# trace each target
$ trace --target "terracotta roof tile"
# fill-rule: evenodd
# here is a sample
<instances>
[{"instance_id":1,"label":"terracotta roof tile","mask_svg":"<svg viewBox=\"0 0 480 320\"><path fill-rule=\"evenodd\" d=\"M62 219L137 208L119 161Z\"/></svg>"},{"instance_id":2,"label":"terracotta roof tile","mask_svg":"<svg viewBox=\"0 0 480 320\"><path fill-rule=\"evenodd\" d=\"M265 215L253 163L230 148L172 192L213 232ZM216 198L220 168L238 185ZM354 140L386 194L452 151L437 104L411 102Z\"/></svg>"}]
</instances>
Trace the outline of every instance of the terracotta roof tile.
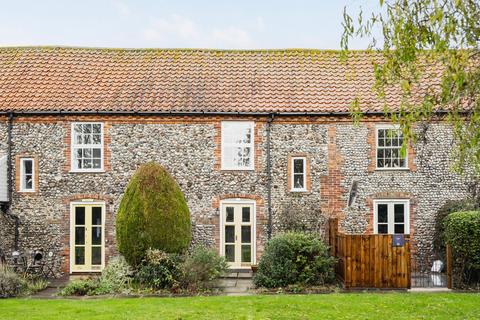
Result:
<instances>
[{"instance_id":1,"label":"terracotta roof tile","mask_svg":"<svg viewBox=\"0 0 480 320\"><path fill-rule=\"evenodd\" d=\"M362 97L365 111L383 111L383 104L377 100L372 88L373 80L372 55L358 50L352 66L341 63L338 51L303 50L299 49L239 51L230 50L144 49L111 49L44 47L24 47L20 48L0 48L0 111L84 111L193 112L347 112L354 96ZM392 92L388 95L390 104L398 104L399 95Z\"/></svg>"}]
</instances>

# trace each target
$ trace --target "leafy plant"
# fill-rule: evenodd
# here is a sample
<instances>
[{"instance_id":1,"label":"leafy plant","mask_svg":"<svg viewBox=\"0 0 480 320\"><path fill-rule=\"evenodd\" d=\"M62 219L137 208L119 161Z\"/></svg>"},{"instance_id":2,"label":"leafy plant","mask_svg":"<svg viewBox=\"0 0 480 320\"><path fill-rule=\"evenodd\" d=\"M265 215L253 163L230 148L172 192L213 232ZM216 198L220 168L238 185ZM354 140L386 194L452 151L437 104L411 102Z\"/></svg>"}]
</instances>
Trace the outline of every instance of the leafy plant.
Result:
<instances>
[{"instance_id":1,"label":"leafy plant","mask_svg":"<svg viewBox=\"0 0 480 320\"><path fill-rule=\"evenodd\" d=\"M467 212L458 212L452 213L445 219L445 238L447 243L451 245L452 249L455 272L453 272L456 281L454 281L455 286L469 286L475 284L480 287L480 211L469 211Z\"/></svg>"},{"instance_id":2,"label":"leafy plant","mask_svg":"<svg viewBox=\"0 0 480 320\"><path fill-rule=\"evenodd\" d=\"M174 254L169 254L160 250L154 249L149 249L144 260L138 268L135 278L138 283L145 287L156 289L169 289L178 287L178 285L181 273L180 260L179 256Z\"/></svg>"},{"instance_id":3,"label":"leafy plant","mask_svg":"<svg viewBox=\"0 0 480 320\"><path fill-rule=\"evenodd\" d=\"M275 237L268 242L259 263L257 272L253 279L256 286L269 288L284 287L291 285L322 285L334 281L334 267L335 259L329 255L328 248L322 241L311 234L289 232Z\"/></svg>"},{"instance_id":4,"label":"leafy plant","mask_svg":"<svg viewBox=\"0 0 480 320\"><path fill-rule=\"evenodd\" d=\"M444 255L446 251L445 244L445 220L448 215L454 212L467 211L472 211L480 209L480 205L476 199L470 198L459 200L454 200L448 201L440 208L435 216L435 231L433 245L434 243L434 249L439 259L445 259Z\"/></svg>"},{"instance_id":5,"label":"leafy plant","mask_svg":"<svg viewBox=\"0 0 480 320\"><path fill-rule=\"evenodd\" d=\"M209 289L213 286L216 280L225 274L228 270L228 264L224 257L220 256L215 250L201 246L195 246L192 250L186 257L182 265L182 275L181 286L189 290L194 291Z\"/></svg>"},{"instance_id":6,"label":"leafy plant","mask_svg":"<svg viewBox=\"0 0 480 320\"><path fill-rule=\"evenodd\" d=\"M95 294L107 294L120 293L128 288L133 276L133 270L130 265L126 262L125 258L121 256L118 256L111 259L106 267L102 272L102 273L98 280L99 282L98 288L95 290Z\"/></svg>"},{"instance_id":7,"label":"leafy plant","mask_svg":"<svg viewBox=\"0 0 480 320\"><path fill-rule=\"evenodd\" d=\"M161 250L170 253L180 253L187 248L191 240L191 227L189 210L184 196L178 185L170 174L161 166L153 161L140 167L134 175L128 185L120 204L116 222L116 231L119 251L133 267L139 265L144 257L146 252L149 248Z\"/></svg>"},{"instance_id":8,"label":"leafy plant","mask_svg":"<svg viewBox=\"0 0 480 320\"><path fill-rule=\"evenodd\" d=\"M96 291L99 287L99 280L95 278L93 279L77 280L69 282L66 287L63 288L59 293L59 295L64 296L75 296L94 295Z\"/></svg>"},{"instance_id":9,"label":"leafy plant","mask_svg":"<svg viewBox=\"0 0 480 320\"><path fill-rule=\"evenodd\" d=\"M455 169L459 172L464 172L465 167L473 168L478 177L480 173L480 101L478 93L480 89L480 2L472 0L379 0L380 9L366 18L362 10L356 19L348 14L345 9L343 23L344 31L341 42L343 57L347 59L355 59L356 52L348 51L350 38L367 38L371 41L368 47L371 56L373 67L372 74L375 78L373 88L378 94L378 99L385 107L385 115L400 125L405 137L403 150L409 141L416 141L415 123L423 121L427 123L439 118L448 120L453 126L453 132L456 142L454 150ZM351 111L354 119L358 119L362 112L362 106L357 103ZM393 98L389 95L401 93L400 105L388 105ZM361 97L356 96L353 101L362 101Z\"/></svg>"},{"instance_id":10,"label":"leafy plant","mask_svg":"<svg viewBox=\"0 0 480 320\"><path fill-rule=\"evenodd\" d=\"M26 286L26 282L17 274L7 266L0 266L0 298L4 298L13 297L20 295Z\"/></svg>"}]
</instances>

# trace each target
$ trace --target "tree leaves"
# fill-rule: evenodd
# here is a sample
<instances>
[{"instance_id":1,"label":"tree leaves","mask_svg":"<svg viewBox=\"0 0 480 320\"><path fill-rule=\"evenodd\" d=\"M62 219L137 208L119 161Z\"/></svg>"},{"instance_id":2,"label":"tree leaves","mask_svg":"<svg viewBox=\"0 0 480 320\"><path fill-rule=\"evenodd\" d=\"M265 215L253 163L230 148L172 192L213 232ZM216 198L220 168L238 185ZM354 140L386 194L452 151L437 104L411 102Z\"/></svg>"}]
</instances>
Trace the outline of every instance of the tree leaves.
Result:
<instances>
[{"instance_id":1,"label":"tree leaves","mask_svg":"<svg viewBox=\"0 0 480 320\"><path fill-rule=\"evenodd\" d=\"M348 40L355 37L368 39L368 49L378 50L384 58L374 61L375 90L379 100L384 102L386 114L395 122L400 124L406 137L404 144L416 139L413 123L432 121L436 119L446 119L452 125L456 144L454 151L455 168L462 173L466 167L474 168L476 176L480 176L480 17L480 2L473 0L397 0L387 1L379 0L380 6L379 12L373 12L371 18L365 19L362 12L355 21L344 9L344 31L341 42L343 59L348 59ZM388 105L387 88L397 87L402 95L401 105ZM351 105L353 119L357 122L361 114L361 97L355 97ZM378 40L372 34L372 29L381 31L383 45L378 46ZM442 116L446 111L447 117Z\"/></svg>"}]
</instances>

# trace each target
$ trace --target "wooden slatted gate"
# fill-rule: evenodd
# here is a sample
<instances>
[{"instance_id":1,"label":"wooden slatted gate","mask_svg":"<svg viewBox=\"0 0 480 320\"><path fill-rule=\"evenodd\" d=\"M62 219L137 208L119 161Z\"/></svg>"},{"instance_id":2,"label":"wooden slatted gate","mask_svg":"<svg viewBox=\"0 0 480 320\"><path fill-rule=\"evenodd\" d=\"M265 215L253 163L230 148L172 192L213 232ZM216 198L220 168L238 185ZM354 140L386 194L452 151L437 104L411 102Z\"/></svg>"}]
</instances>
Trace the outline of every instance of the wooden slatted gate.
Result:
<instances>
[{"instance_id":1,"label":"wooden slatted gate","mask_svg":"<svg viewBox=\"0 0 480 320\"><path fill-rule=\"evenodd\" d=\"M410 288L411 284L410 269L410 246L409 237L405 235L405 241L403 246L397 247L392 246L393 235L348 235L338 232L338 223L337 219L331 219L329 236L332 255L336 256L338 260L336 272L339 278L343 281L346 288Z\"/></svg>"}]
</instances>

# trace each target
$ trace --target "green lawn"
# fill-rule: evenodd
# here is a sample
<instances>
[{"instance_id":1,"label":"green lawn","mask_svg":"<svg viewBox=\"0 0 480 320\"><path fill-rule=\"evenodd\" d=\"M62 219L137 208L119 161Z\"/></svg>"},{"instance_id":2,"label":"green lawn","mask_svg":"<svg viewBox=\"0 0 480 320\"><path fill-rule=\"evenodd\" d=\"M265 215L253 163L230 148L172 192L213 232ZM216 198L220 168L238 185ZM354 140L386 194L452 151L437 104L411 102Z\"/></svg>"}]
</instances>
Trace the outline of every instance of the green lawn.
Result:
<instances>
[{"instance_id":1,"label":"green lawn","mask_svg":"<svg viewBox=\"0 0 480 320\"><path fill-rule=\"evenodd\" d=\"M340 294L308 295L270 295L242 297L228 297L222 296L208 297L168 298L88 299L78 300L59 299L55 300L19 299L0 300L0 319L39 319L43 320L52 319L194 319L341 319L480 319L480 294L444 293L421 294L395 293L372 293Z\"/></svg>"}]
</instances>

